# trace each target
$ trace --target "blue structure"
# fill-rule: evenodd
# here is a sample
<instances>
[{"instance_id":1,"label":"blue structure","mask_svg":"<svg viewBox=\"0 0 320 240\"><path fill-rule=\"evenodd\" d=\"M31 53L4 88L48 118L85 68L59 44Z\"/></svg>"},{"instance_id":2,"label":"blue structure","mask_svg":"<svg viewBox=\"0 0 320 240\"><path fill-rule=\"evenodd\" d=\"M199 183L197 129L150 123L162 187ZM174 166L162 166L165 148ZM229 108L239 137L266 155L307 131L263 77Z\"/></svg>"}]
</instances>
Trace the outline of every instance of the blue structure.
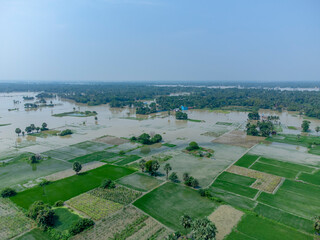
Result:
<instances>
[{"instance_id":1,"label":"blue structure","mask_svg":"<svg viewBox=\"0 0 320 240\"><path fill-rule=\"evenodd\" d=\"M181 110L188 110L188 107L181 106Z\"/></svg>"}]
</instances>

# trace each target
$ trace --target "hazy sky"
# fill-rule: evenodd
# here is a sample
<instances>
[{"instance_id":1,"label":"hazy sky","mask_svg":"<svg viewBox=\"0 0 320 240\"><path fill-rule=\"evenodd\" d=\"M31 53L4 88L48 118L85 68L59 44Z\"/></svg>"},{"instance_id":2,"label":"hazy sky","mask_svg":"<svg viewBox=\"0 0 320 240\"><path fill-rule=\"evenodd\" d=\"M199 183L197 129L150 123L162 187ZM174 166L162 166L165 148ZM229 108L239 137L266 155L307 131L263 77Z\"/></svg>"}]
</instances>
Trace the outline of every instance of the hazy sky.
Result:
<instances>
[{"instance_id":1,"label":"hazy sky","mask_svg":"<svg viewBox=\"0 0 320 240\"><path fill-rule=\"evenodd\" d=\"M0 0L0 80L92 80L96 81L171 80L203 81L208 80L291 81L320 80L320 0L154 0Z\"/></svg>"}]
</instances>

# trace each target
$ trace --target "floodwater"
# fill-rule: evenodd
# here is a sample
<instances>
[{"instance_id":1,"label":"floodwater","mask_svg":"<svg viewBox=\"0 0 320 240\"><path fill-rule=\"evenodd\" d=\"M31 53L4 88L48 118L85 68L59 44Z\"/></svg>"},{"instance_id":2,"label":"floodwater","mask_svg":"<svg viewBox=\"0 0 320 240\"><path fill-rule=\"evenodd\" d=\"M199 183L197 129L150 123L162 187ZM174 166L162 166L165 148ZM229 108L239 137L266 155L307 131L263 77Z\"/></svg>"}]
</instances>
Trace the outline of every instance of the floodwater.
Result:
<instances>
[{"instance_id":1,"label":"floodwater","mask_svg":"<svg viewBox=\"0 0 320 240\"><path fill-rule=\"evenodd\" d=\"M247 117L247 112L227 112L204 110L187 110L190 119L203 120L203 122L196 122L177 120L171 114L169 117L167 112L163 112L147 116L136 115L134 109L130 108L111 108L107 105L93 106L88 106L57 98L52 100L55 106L29 110L24 109L24 103L33 101L24 101L22 96L34 96L38 93L0 93L0 152L3 153L15 151L28 151L39 153L52 149L96 138L105 135L110 135L120 137L130 137L134 135L139 135L144 132L153 134L158 133L163 135L164 141L178 144L182 142L196 141L200 143L208 143L216 137L209 135L203 135L204 133L220 131L227 132L239 128L243 129L245 125ZM72 136L62 137L57 136L39 137L28 135L18 137L15 131L16 127L23 130L32 123L39 127L43 122L47 123L50 129L62 130L68 128L75 132ZM282 125L291 126L295 126L299 130L290 130L285 127L282 129L286 133L300 133L299 128L304 118L295 113L285 112L276 112L265 110L259 111L264 116L271 115L279 115ZM75 109L78 111L96 111L98 119L97 121L92 117L78 117L74 116L58 117L51 116L54 114L73 111ZM310 120L312 130L315 126L320 125L320 120ZM230 126L216 125L216 122L229 122L234 124ZM14 100L19 100L18 104L14 104ZM150 149L142 149L147 153ZM19 110L8 111L8 109L17 109ZM11 124L6 126L1 126L1 124Z\"/></svg>"}]
</instances>

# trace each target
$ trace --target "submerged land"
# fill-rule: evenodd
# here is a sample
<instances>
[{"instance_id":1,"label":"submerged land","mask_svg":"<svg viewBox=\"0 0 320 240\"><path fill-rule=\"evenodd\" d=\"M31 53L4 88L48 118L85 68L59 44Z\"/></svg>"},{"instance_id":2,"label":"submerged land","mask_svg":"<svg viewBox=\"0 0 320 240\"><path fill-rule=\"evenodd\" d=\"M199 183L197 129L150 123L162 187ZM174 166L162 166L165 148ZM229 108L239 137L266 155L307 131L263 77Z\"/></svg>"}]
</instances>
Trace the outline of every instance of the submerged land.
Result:
<instances>
[{"instance_id":1,"label":"submerged land","mask_svg":"<svg viewBox=\"0 0 320 240\"><path fill-rule=\"evenodd\" d=\"M320 214L320 162L319 113L320 93L316 91L287 91L259 88L211 88L207 86L191 86L107 85L103 87L78 85L71 86L62 84L32 85L7 84L2 86L4 90L0 94L0 191L9 190L0 199L0 239L196 239L236 240L241 239L320 239L317 218ZM198 220L206 219L216 227L215 236L199 238L193 227Z\"/></svg>"}]
</instances>

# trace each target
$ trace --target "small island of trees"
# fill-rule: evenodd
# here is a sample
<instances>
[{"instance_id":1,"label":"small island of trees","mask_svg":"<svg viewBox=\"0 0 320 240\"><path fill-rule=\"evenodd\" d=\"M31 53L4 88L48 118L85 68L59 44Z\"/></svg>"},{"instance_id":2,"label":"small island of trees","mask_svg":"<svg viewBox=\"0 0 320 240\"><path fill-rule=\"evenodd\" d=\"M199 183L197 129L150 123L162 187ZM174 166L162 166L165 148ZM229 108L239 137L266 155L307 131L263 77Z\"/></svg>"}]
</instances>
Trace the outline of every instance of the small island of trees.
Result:
<instances>
[{"instance_id":1,"label":"small island of trees","mask_svg":"<svg viewBox=\"0 0 320 240\"><path fill-rule=\"evenodd\" d=\"M134 136L129 139L134 142L138 142L146 145L150 145L156 143L158 143L162 141L162 136L160 134L156 134L152 137L148 134L146 133L144 133L139 136L140 137L136 137Z\"/></svg>"}]
</instances>

